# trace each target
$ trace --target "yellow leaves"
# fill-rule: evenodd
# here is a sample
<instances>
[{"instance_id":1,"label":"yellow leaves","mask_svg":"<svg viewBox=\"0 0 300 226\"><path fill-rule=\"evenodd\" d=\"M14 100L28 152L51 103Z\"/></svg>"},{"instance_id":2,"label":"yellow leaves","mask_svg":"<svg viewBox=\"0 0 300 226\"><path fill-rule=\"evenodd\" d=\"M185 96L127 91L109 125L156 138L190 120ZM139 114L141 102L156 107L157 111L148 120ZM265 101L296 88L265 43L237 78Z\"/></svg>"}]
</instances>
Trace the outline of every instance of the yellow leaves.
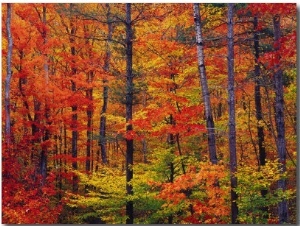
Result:
<instances>
[{"instance_id":1,"label":"yellow leaves","mask_svg":"<svg viewBox=\"0 0 300 226\"><path fill-rule=\"evenodd\" d=\"M292 198L294 194L293 189L288 189L284 191L276 188L277 180L284 179L287 175L286 173L282 174L280 168L281 170L281 164L276 160L274 161L267 161L265 166L261 166L257 169L252 166L247 165L239 167L236 174L238 182L238 187L234 190L238 193L239 198L237 202L239 209L239 218L242 223L258 223L263 221L267 219L262 217L263 212L259 212L262 207L266 207L278 204L283 198L288 200ZM262 189L263 190L268 191L264 197L261 194Z\"/></svg>"},{"instance_id":2,"label":"yellow leaves","mask_svg":"<svg viewBox=\"0 0 300 226\"><path fill-rule=\"evenodd\" d=\"M101 166L100 170L90 175L84 174L85 173L76 172L80 178L80 183L87 190L87 194L83 195L68 193L67 196L69 200L67 205L71 207L77 207L84 208L88 207L94 209L104 221L105 218L109 223L114 223L118 222L117 219L123 216L123 208L125 205L126 200L122 197L126 196L125 186L126 184L124 173L116 169L108 168L110 167Z\"/></svg>"}]
</instances>

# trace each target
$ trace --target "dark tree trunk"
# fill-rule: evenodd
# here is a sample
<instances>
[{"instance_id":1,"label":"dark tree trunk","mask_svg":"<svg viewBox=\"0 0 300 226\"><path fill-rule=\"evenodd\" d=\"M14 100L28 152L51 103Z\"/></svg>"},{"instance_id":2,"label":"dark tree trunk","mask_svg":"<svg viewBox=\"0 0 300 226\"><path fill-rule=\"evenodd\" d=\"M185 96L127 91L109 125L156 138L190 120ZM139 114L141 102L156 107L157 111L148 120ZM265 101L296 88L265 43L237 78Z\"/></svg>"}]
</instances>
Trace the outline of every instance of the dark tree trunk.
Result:
<instances>
[{"instance_id":1,"label":"dark tree trunk","mask_svg":"<svg viewBox=\"0 0 300 226\"><path fill-rule=\"evenodd\" d=\"M92 140L92 126L93 108L92 104L93 103L89 103L86 113L87 113L87 138L86 155L87 159L86 162L86 170L88 173L91 169L91 161L90 156L91 158ZM86 97L92 102L93 100L93 89L91 88L86 91ZM91 83L93 79L93 72L88 72L87 77L88 83Z\"/></svg>"},{"instance_id":2,"label":"dark tree trunk","mask_svg":"<svg viewBox=\"0 0 300 226\"><path fill-rule=\"evenodd\" d=\"M77 122L77 106L78 105L74 104L71 106L72 112L72 126L71 124L72 132L72 159L73 157L72 167L73 171L78 169L77 159L76 161L77 155L77 143L78 139ZM75 38L76 30L73 19L73 10L74 4L70 2L70 17L71 15L70 22L70 26L71 30L70 37L71 51L71 55L74 56L76 55L75 42ZM78 190L78 177L77 175L73 175L73 183L72 181L73 187L73 192L79 191ZM76 74L77 70L74 65L75 65L75 62L72 62L73 64L71 68L71 74L74 75ZM76 83L73 81L71 81L71 88L74 93L76 92Z\"/></svg>"},{"instance_id":3,"label":"dark tree trunk","mask_svg":"<svg viewBox=\"0 0 300 226\"><path fill-rule=\"evenodd\" d=\"M206 71L204 61L203 41L201 27L201 19L199 10L199 3L194 3L194 18L196 34L197 54L199 75L200 79L200 84L202 92L202 96L205 108L205 115L208 137L209 156L211 164L217 164L217 154L216 150L215 131L214 121L213 119L210 100L210 95L207 82Z\"/></svg>"},{"instance_id":4,"label":"dark tree trunk","mask_svg":"<svg viewBox=\"0 0 300 226\"><path fill-rule=\"evenodd\" d=\"M170 170L169 180L168 182L172 183L174 182L175 170L174 164L175 163L171 162L167 164ZM173 150L175 143L175 138L173 134L171 132L168 136L167 142L168 144L172 149ZM169 118L169 124L174 125L175 123L172 113ZM172 214L168 216L168 224L173 224L173 214ZM172 92L172 89L171 90Z\"/></svg>"},{"instance_id":5,"label":"dark tree trunk","mask_svg":"<svg viewBox=\"0 0 300 226\"><path fill-rule=\"evenodd\" d=\"M47 150L43 150L41 151L40 164L40 173L42 177L42 184L45 184L46 180L47 172ZM48 57L47 53L43 53L45 59L44 60L44 66L46 94L48 94L49 71L48 62ZM43 5L43 14L42 21L44 25L44 26L42 34L44 45L48 44L47 43L47 34L46 27L47 23L46 14L46 7L47 6ZM48 103L47 104L47 100L45 97L45 117L47 125L50 125L49 116L50 118L50 111ZM49 140L50 138L50 131L49 131L46 126L45 130L44 141Z\"/></svg>"},{"instance_id":6,"label":"dark tree trunk","mask_svg":"<svg viewBox=\"0 0 300 226\"><path fill-rule=\"evenodd\" d=\"M233 36L234 38L233 23L233 11L234 3L228 3L228 60L228 95L229 117L229 139L230 161L231 185L231 224L237 224L238 222L237 218L238 214L238 207L236 202L237 200L237 194L234 190L237 186L237 179L235 175L237 168L236 145L236 132L235 107L235 97L234 74L234 43Z\"/></svg>"},{"instance_id":7,"label":"dark tree trunk","mask_svg":"<svg viewBox=\"0 0 300 226\"><path fill-rule=\"evenodd\" d=\"M258 123L257 127L258 141L259 151L259 155L260 165L265 165L266 161L266 152L264 144L264 134L263 127L259 125L259 121L263 120L262 113L261 94L260 89L261 87L260 68L258 60L259 56L259 35L257 29L258 24L258 20L257 17L254 17L254 40L255 60L255 98L256 118Z\"/></svg>"},{"instance_id":8,"label":"dark tree trunk","mask_svg":"<svg viewBox=\"0 0 300 226\"><path fill-rule=\"evenodd\" d=\"M101 112L100 123L100 134L99 143L101 151L101 159L103 164L105 164L109 161L107 159L106 142L106 117L105 115L107 110L108 96L108 87L106 84L108 79L104 78L103 79L103 104ZM109 73L110 63L111 54L110 49L110 42L112 38L112 23L110 20L110 7L108 3L106 3L106 7L108 11L107 14L108 34L106 45L106 53L104 67L105 72Z\"/></svg>"},{"instance_id":9,"label":"dark tree trunk","mask_svg":"<svg viewBox=\"0 0 300 226\"><path fill-rule=\"evenodd\" d=\"M68 150L67 134L67 129L65 124L63 124L63 140L64 152L63 152L65 157L63 161L64 168L64 172L66 175L67 171L67 162L66 157L69 151ZM64 182L67 183L67 179L66 176ZM62 114L63 116L63 111L61 112Z\"/></svg>"},{"instance_id":10,"label":"dark tree trunk","mask_svg":"<svg viewBox=\"0 0 300 226\"><path fill-rule=\"evenodd\" d=\"M131 4L127 2L126 7L126 23L125 21L126 29L126 131L127 133L133 130L131 122L132 118L133 96L133 80L132 65L133 67L132 58L132 47L133 33L131 21ZM134 150L133 139L126 139L126 187L127 195L129 196L133 195L133 187L130 183L133 177L133 154ZM126 201L126 214L127 218L126 220L126 224L133 224L134 219L133 210L133 201Z\"/></svg>"},{"instance_id":11,"label":"dark tree trunk","mask_svg":"<svg viewBox=\"0 0 300 226\"><path fill-rule=\"evenodd\" d=\"M276 53L275 54L276 58L275 59L276 61L274 77L275 99L275 119L277 135L276 145L277 147L279 161L282 165L281 166L281 173L283 174L286 170L286 149L285 132L284 109L283 74L280 63L280 52L279 54L280 46L281 31L280 26L280 15L276 15L273 17L274 33L274 39L275 43L274 44ZM288 205L287 200L284 200L279 203L278 209L279 224L288 223ZM286 190L286 180L281 178L278 182L278 189Z\"/></svg>"},{"instance_id":12,"label":"dark tree trunk","mask_svg":"<svg viewBox=\"0 0 300 226\"><path fill-rule=\"evenodd\" d=\"M11 31L11 21L12 9L12 5L11 3L7 3L7 8L6 27L8 43L7 62L7 70L6 68L7 73L5 83L5 139L7 146L8 150L10 148L11 140L11 126L10 105L10 92L12 73L12 67L11 63L12 61L12 57L13 41Z\"/></svg>"},{"instance_id":13,"label":"dark tree trunk","mask_svg":"<svg viewBox=\"0 0 300 226\"><path fill-rule=\"evenodd\" d=\"M259 60L258 62L260 52L259 49L259 33L257 29L258 29L258 18L254 16L254 39L255 61L255 107L256 111L257 129L258 142L259 154L259 164L260 166L264 166L266 162L266 152L264 142L264 131L263 126L260 125L260 123L263 119L262 114L261 93L260 89L261 87L261 80L260 71ZM268 216L268 208L263 206L262 210L264 213L263 217L267 218ZM261 190L261 193L262 197L266 197L267 193L267 190L263 189L265 190Z\"/></svg>"},{"instance_id":14,"label":"dark tree trunk","mask_svg":"<svg viewBox=\"0 0 300 226\"><path fill-rule=\"evenodd\" d=\"M41 175L42 170L41 169L42 163L41 165L42 157L42 153L43 151L41 149L41 153L38 153L39 150L36 150L35 145L35 144L40 142L41 140L40 128L41 116L41 104L35 97L34 100L34 112L33 121L31 121L32 136L32 140L31 141L32 147L31 152L32 150L31 157L32 162L35 166L35 172L34 179L36 175Z\"/></svg>"},{"instance_id":15,"label":"dark tree trunk","mask_svg":"<svg viewBox=\"0 0 300 226\"><path fill-rule=\"evenodd\" d=\"M89 101L86 112L87 116L87 120L86 124L87 128L86 134L87 136L86 155L86 162L85 167L87 172L91 171L91 161L92 144L93 144L92 134L93 128L92 129L93 111L93 103L92 105L93 99L93 88L88 88L86 91L86 97ZM94 71L88 71L86 77L87 75L87 83L90 84L93 82L94 75ZM92 47L87 47L87 53L86 57L89 58L91 57L91 53ZM88 35L89 31L87 26L84 26L84 29L85 37ZM87 38L84 43L88 46L89 44L89 39Z\"/></svg>"}]
</instances>

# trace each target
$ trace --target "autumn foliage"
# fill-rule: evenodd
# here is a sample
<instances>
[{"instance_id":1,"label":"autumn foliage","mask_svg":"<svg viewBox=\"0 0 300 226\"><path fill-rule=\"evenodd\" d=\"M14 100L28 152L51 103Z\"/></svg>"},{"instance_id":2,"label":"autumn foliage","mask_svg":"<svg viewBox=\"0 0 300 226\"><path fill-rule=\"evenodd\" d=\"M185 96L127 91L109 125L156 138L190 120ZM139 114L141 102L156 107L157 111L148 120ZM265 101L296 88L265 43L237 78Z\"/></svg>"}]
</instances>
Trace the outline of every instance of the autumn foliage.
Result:
<instances>
[{"instance_id":1,"label":"autumn foliage","mask_svg":"<svg viewBox=\"0 0 300 226\"><path fill-rule=\"evenodd\" d=\"M278 207L284 201L288 206L289 223L296 223L296 168L297 164L296 139L296 96L297 92L296 51L296 5L288 3L272 4L234 4L233 22L235 115L237 172L231 175L229 144L228 69L227 4L200 4L201 24L203 43L196 43L193 4L122 3L11 3L11 20L9 24L9 6L2 3L2 224L106 223L111 224L125 224L131 215L134 223L157 224L161 223L178 224L231 224L231 192L237 192L238 223L265 224L280 223ZM278 113L277 108L284 105L285 161L278 154ZM206 107L198 68L204 67L214 128L207 128ZM210 158L210 141L208 129L214 132L217 162L212 162ZM203 47L204 66L198 64L197 44ZM261 152L260 138L257 131L263 131L265 158ZM275 39L274 22L280 23L280 39ZM278 92L276 81L278 75L282 82L282 91ZM237 177L237 187L232 189L230 182L232 177ZM284 181L286 189L278 189L277 181ZM133 156L133 163L128 164L129 150ZM9 83L8 66L12 76ZM258 109L258 98L263 109ZM277 101L281 94L284 100ZM133 178L128 177L128 173L133 173ZM10 50L10 40L13 44Z\"/></svg>"}]
</instances>

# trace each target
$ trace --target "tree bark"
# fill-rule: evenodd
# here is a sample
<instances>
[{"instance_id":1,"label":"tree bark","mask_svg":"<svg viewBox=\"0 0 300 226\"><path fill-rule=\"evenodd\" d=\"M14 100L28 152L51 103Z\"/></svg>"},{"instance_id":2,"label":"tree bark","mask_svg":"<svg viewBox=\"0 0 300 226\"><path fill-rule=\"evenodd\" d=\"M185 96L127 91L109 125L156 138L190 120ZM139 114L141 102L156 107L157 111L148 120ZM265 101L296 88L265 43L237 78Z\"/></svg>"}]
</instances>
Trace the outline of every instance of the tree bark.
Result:
<instances>
[{"instance_id":1,"label":"tree bark","mask_svg":"<svg viewBox=\"0 0 300 226\"><path fill-rule=\"evenodd\" d=\"M92 140L92 126L93 108L92 104L91 102L88 106L86 113L87 115L87 133L86 131L87 137L86 156L87 157L86 164L86 170L88 173L91 169L91 163L90 156L91 158ZM93 88L89 88L86 92L86 96L92 103L93 99ZM93 72L91 71L87 73L87 79L88 83L91 83L93 79Z\"/></svg>"},{"instance_id":2,"label":"tree bark","mask_svg":"<svg viewBox=\"0 0 300 226\"><path fill-rule=\"evenodd\" d=\"M40 173L42 177L42 184L45 184L46 180L47 172L47 150L42 149L41 153L40 162ZM44 57L44 64L45 82L46 94L48 94L49 73L48 58L48 57L47 53L43 53ZM46 45L47 43L47 33L46 29L47 21L46 15L47 11L45 4L43 6L43 14L42 21L44 26L42 34L43 40L43 44ZM47 104L47 100L45 97L45 117L47 125L50 125L49 119L50 115L50 111L48 103ZM44 141L49 140L50 138L50 133L49 131L46 127L45 130Z\"/></svg>"},{"instance_id":3,"label":"tree bark","mask_svg":"<svg viewBox=\"0 0 300 226\"><path fill-rule=\"evenodd\" d=\"M237 186L237 179L235 175L237 168L236 145L236 135L235 104L235 97L234 74L234 43L233 36L234 38L233 23L233 11L234 3L228 3L228 36L227 34L228 42L228 96L229 118L229 146L230 156L231 190L231 224L237 224L238 222L237 218L238 212L238 207L236 202L238 197L236 192L234 190Z\"/></svg>"},{"instance_id":4,"label":"tree bark","mask_svg":"<svg viewBox=\"0 0 300 226\"><path fill-rule=\"evenodd\" d=\"M93 99L93 88L91 87L86 90L86 97L89 101L86 112L87 118L87 125L86 123L87 129L86 133L87 137L86 154L86 167L85 167L87 172L91 171L91 162L92 142L92 134L93 128L92 130L93 110L93 103L92 105ZM87 83L89 84L93 82L94 74L94 72L92 71L88 71L86 77L87 75ZM86 57L89 58L91 57L91 51L92 47L87 47L88 48ZM84 26L85 37L88 32L89 32L88 27ZM85 40L85 44L88 46L89 46L89 40L88 38Z\"/></svg>"},{"instance_id":5,"label":"tree bark","mask_svg":"<svg viewBox=\"0 0 300 226\"><path fill-rule=\"evenodd\" d=\"M263 167L266 163L266 151L264 141L264 131L263 126L260 125L260 123L263 119L262 114L261 93L260 89L261 87L261 79L259 61L258 62L260 52L259 49L259 33L257 29L258 29L258 19L255 15L253 23L254 27L254 40L255 62L255 71L254 69L255 75L255 107L256 111L257 129L258 144L259 152L259 165ZM268 217L268 210L267 206L262 208L263 214L264 212L263 217L266 218ZM262 197L266 197L267 193L267 190L263 189L261 192Z\"/></svg>"},{"instance_id":6,"label":"tree bark","mask_svg":"<svg viewBox=\"0 0 300 226\"><path fill-rule=\"evenodd\" d=\"M199 3L194 3L194 18L196 34L197 54L198 62L198 66L201 90L202 90L202 96L205 108L205 117L207 129L208 137L209 156L211 164L217 164L216 142L215 139L215 129L214 122L212 114L210 99L210 95L208 87L207 80L205 65L204 61L203 40L201 28L201 20L199 8Z\"/></svg>"},{"instance_id":7,"label":"tree bark","mask_svg":"<svg viewBox=\"0 0 300 226\"><path fill-rule=\"evenodd\" d=\"M77 143L78 139L77 122L77 106L78 105L74 104L71 106L72 112L72 126L71 124L72 132L72 159L73 157L72 167L73 171L78 169L77 159L76 161L77 155ZM76 55L75 42L75 38L76 30L73 19L73 10L74 4L70 2L70 26L71 30L70 35L71 53L72 57ZM74 175L73 176L72 182L73 186L73 192L77 192L78 190L78 176ZM75 65L75 62L72 62L73 64L71 68L71 73L73 77L75 75L77 70L74 65ZM71 88L73 92L76 92L76 83L73 81L71 81Z\"/></svg>"},{"instance_id":8,"label":"tree bark","mask_svg":"<svg viewBox=\"0 0 300 226\"><path fill-rule=\"evenodd\" d=\"M275 66L274 80L275 96L275 121L276 125L277 137L276 143L279 161L282 164L280 168L282 175L286 170L286 150L285 131L284 108L283 73L280 62L280 52L279 54L280 46L281 31L280 26L280 15L276 15L273 17L274 35L274 45L276 65ZM278 215L280 224L288 223L288 205L287 200L284 200L279 203L278 208ZM286 180L281 178L278 182L278 189L286 190Z\"/></svg>"},{"instance_id":9,"label":"tree bark","mask_svg":"<svg viewBox=\"0 0 300 226\"><path fill-rule=\"evenodd\" d=\"M13 42L11 30L11 21L12 9L12 5L11 3L7 3L7 10L6 25L6 29L8 42L7 63L7 70L6 68L7 73L5 83L5 139L7 146L8 150L10 148L11 142L11 125L10 104L10 93L12 74L12 56Z\"/></svg>"},{"instance_id":10,"label":"tree bark","mask_svg":"<svg viewBox=\"0 0 300 226\"><path fill-rule=\"evenodd\" d=\"M258 60L259 56L259 35L257 29L258 24L258 20L257 17L254 17L254 40L255 60L255 98L256 118L258 123L257 127L258 141L259 149L259 153L260 165L265 165L266 159L266 152L264 144L264 134L263 127L259 125L259 121L263 120L262 113L261 94L260 90L261 84L260 80L261 80L260 72L260 68Z\"/></svg>"},{"instance_id":11,"label":"tree bark","mask_svg":"<svg viewBox=\"0 0 300 226\"><path fill-rule=\"evenodd\" d=\"M108 160L107 161L106 141L106 115L108 99L108 92L107 79L103 77L103 104L101 112L100 123L100 134L99 143L101 150L101 156L102 162L103 164L107 164ZM109 73L110 63L111 54L110 49L110 42L112 38L112 23L110 20L110 7L108 3L106 3L106 7L108 11L107 15L108 35L106 45L106 53L104 67L105 72Z\"/></svg>"},{"instance_id":12,"label":"tree bark","mask_svg":"<svg viewBox=\"0 0 300 226\"><path fill-rule=\"evenodd\" d=\"M127 133L133 130L131 122L132 118L133 96L133 80L132 65L133 67L132 58L132 47L133 33L131 21L131 3L126 3L126 19L125 23L126 27L126 131ZM127 195L129 196L133 195L133 187L130 183L133 177L133 151L134 153L133 139L126 138L126 187ZM133 210L133 201L126 201L126 214L127 218L126 220L126 224L133 224L134 219Z\"/></svg>"}]
</instances>

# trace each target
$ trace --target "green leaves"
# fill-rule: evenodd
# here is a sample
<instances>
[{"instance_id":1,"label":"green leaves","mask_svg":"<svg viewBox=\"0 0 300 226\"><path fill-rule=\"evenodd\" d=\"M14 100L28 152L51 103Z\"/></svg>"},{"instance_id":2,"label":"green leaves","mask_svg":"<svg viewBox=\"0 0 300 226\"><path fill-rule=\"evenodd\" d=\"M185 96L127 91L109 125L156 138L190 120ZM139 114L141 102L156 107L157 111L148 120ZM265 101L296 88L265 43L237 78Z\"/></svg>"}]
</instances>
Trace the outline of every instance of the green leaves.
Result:
<instances>
[{"instance_id":1,"label":"green leaves","mask_svg":"<svg viewBox=\"0 0 300 226\"><path fill-rule=\"evenodd\" d=\"M238 171L236 175L238 180L238 186L235 190L239 197L238 201L239 213L238 217L241 223L262 224L267 223L270 218L275 217L267 214L269 213L263 210L266 208L270 208L274 206L280 202L284 199L287 200L292 199L295 195L295 190L291 189L284 191L280 189L276 189L276 185L278 180L286 177L286 173L281 175L280 170L280 163L276 160L274 161L268 161L265 166L260 166L260 169L256 169L252 166L245 166L239 167ZM262 196L261 192L264 190L266 195Z\"/></svg>"}]
</instances>

